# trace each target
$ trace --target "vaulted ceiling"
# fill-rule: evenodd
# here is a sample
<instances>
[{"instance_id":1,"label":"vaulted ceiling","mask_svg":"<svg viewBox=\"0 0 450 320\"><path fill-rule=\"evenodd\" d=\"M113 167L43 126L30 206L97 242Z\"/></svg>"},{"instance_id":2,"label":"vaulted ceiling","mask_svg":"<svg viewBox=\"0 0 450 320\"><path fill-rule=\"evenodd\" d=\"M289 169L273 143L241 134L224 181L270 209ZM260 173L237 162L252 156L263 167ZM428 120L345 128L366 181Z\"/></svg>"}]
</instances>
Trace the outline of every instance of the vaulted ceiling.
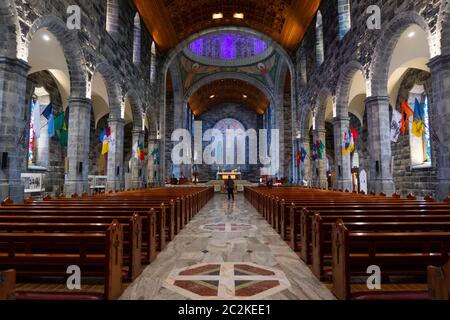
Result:
<instances>
[{"instance_id":1,"label":"vaulted ceiling","mask_svg":"<svg viewBox=\"0 0 450 320\"><path fill-rule=\"evenodd\" d=\"M257 88L249 83L241 80L231 79L224 79L212 82L202 87L191 96L188 102L195 116L199 116L210 109L223 103L235 103L249 107L258 114L264 114L269 104L269 98Z\"/></svg>"},{"instance_id":2,"label":"vaulted ceiling","mask_svg":"<svg viewBox=\"0 0 450 320\"><path fill-rule=\"evenodd\" d=\"M242 26L252 28L269 36L289 50L296 50L319 7L320 0L134 0L137 8L158 46L163 50L171 49L190 36L205 29L223 26ZM214 13L222 13L224 18L216 20L211 18ZM234 13L244 13L244 19L237 19L233 18Z\"/></svg>"}]
</instances>

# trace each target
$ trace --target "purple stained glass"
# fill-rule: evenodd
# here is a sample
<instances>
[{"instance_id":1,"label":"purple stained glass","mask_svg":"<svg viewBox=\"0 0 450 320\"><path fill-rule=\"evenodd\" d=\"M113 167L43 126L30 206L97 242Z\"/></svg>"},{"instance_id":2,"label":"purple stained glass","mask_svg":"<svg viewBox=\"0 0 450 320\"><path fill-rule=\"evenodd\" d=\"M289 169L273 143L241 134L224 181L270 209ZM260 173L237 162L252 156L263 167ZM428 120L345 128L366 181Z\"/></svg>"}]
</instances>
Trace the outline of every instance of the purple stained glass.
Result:
<instances>
[{"instance_id":1,"label":"purple stained glass","mask_svg":"<svg viewBox=\"0 0 450 320\"><path fill-rule=\"evenodd\" d=\"M218 34L209 35L198 39L192 42L189 47L192 52L197 55L214 59L231 60L261 55L263 53L268 49L267 43L262 40L250 35L235 33L216 33Z\"/></svg>"}]
</instances>

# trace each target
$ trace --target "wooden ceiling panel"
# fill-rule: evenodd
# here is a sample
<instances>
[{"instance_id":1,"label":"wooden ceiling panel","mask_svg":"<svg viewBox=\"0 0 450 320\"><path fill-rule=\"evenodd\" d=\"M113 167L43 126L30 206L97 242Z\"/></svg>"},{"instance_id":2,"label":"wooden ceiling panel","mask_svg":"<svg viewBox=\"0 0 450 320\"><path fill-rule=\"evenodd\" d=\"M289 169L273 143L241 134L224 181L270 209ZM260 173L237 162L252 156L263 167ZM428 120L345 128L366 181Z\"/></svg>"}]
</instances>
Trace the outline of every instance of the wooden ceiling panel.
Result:
<instances>
[{"instance_id":1,"label":"wooden ceiling panel","mask_svg":"<svg viewBox=\"0 0 450 320\"><path fill-rule=\"evenodd\" d=\"M289 50L296 50L320 5L320 0L134 0L137 7L153 37L158 45L162 50L168 50L173 48L190 36L205 29L223 26L243 26L254 29L269 36ZM213 20L212 15L219 12L223 13L224 19ZM233 13L244 13L245 19L233 19Z\"/></svg>"},{"instance_id":2,"label":"wooden ceiling panel","mask_svg":"<svg viewBox=\"0 0 450 320\"><path fill-rule=\"evenodd\" d=\"M250 108L258 114L263 115L269 105L269 98L257 88L245 81L232 79L224 79L212 82L202 87L191 96L188 103L192 110L194 115L198 116L212 108L223 103L236 103Z\"/></svg>"}]
</instances>

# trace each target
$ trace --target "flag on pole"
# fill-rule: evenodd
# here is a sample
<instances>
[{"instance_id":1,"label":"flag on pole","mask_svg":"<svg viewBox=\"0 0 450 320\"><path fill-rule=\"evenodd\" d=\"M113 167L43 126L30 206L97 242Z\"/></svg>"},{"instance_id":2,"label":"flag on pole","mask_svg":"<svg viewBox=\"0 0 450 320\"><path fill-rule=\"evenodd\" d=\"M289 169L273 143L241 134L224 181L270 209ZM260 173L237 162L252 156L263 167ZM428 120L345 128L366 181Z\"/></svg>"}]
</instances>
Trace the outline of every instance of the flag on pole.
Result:
<instances>
[{"instance_id":1,"label":"flag on pole","mask_svg":"<svg viewBox=\"0 0 450 320\"><path fill-rule=\"evenodd\" d=\"M54 137L55 135L55 123L53 114L50 114L48 120L48 134L50 138Z\"/></svg>"},{"instance_id":2,"label":"flag on pole","mask_svg":"<svg viewBox=\"0 0 450 320\"><path fill-rule=\"evenodd\" d=\"M402 100L401 104L402 116L401 128L402 136L404 136L406 131L406 127L407 127L409 122L409 118L414 115L414 113L405 100Z\"/></svg>"},{"instance_id":3,"label":"flag on pole","mask_svg":"<svg viewBox=\"0 0 450 320\"><path fill-rule=\"evenodd\" d=\"M140 142L138 146L138 155L140 160L143 161L145 160L144 146L142 142Z\"/></svg>"},{"instance_id":4,"label":"flag on pole","mask_svg":"<svg viewBox=\"0 0 450 320\"><path fill-rule=\"evenodd\" d=\"M300 165L301 163L301 159L302 157L300 149L297 153L297 165Z\"/></svg>"},{"instance_id":5,"label":"flag on pole","mask_svg":"<svg viewBox=\"0 0 450 320\"><path fill-rule=\"evenodd\" d=\"M42 117L43 116L48 120L49 120L51 115L52 115L53 110L53 106L51 102L44 110L42 113Z\"/></svg>"},{"instance_id":6,"label":"flag on pole","mask_svg":"<svg viewBox=\"0 0 450 320\"><path fill-rule=\"evenodd\" d=\"M322 141L317 141L317 155L319 160L323 160L323 154L325 147L325 146Z\"/></svg>"},{"instance_id":7,"label":"flag on pole","mask_svg":"<svg viewBox=\"0 0 450 320\"><path fill-rule=\"evenodd\" d=\"M424 105L420 103L419 102L417 98L415 100L415 105L413 121L412 126L412 133L417 137L422 137L425 129L425 125L424 120L425 116L424 109Z\"/></svg>"},{"instance_id":8,"label":"flag on pole","mask_svg":"<svg viewBox=\"0 0 450 320\"><path fill-rule=\"evenodd\" d=\"M102 144L102 153L100 154L104 155L108 153L109 151L109 147L111 132L111 128L107 127L109 128L103 130L101 136L103 137Z\"/></svg>"},{"instance_id":9,"label":"flag on pole","mask_svg":"<svg viewBox=\"0 0 450 320\"><path fill-rule=\"evenodd\" d=\"M301 151L301 162L305 162L305 160L307 156L307 152L302 146Z\"/></svg>"},{"instance_id":10,"label":"flag on pole","mask_svg":"<svg viewBox=\"0 0 450 320\"><path fill-rule=\"evenodd\" d=\"M64 121L63 126L63 127L60 132L59 135L60 142L61 146L66 147L68 146L68 130Z\"/></svg>"},{"instance_id":11,"label":"flag on pole","mask_svg":"<svg viewBox=\"0 0 450 320\"><path fill-rule=\"evenodd\" d=\"M313 144L313 159L314 161L318 160L319 156L318 158L318 151L317 144Z\"/></svg>"},{"instance_id":12,"label":"flag on pole","mask_svg":"<svg viewBox=\"0 0 450 320\"><path fill-rule=\"evenodd\" d=\"M41 111L40 104L39 100L36 100L35 104L34 102L33 117L33 127L35 138L35 139L39 139L40 135L40 131L41 127L40 122Z\"/></svg>"},{"instance_id":13,"label":"flag on pole","mask_svg":"<svg viewBox=\"0 0 450 320\"><path fill-rule=\"evenodd\" d=\"M394 110L393 113L391 125L391 141L395 143L397 142L401 132L402 128L402 114L396 110Z\"/></svg>"}]
</instances>

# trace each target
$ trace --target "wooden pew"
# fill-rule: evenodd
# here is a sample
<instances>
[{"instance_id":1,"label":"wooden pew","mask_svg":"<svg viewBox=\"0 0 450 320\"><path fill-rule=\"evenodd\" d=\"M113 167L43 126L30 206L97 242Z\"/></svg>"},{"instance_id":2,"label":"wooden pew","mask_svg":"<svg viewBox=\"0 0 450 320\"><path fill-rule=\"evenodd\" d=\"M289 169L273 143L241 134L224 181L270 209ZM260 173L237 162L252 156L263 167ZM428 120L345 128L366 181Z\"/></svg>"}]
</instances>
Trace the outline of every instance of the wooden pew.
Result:
<instances>
[{"instance_id":1,"label":"wooden pew","mask_svg":"<svg viewBox=\"0 0 450 320\"><path fill-rule=\"evenodd\" d=\"M90 300L102 299L113 300L119 298L123 291L122 278L123 232L121 225L115 220L104 233L0 233L0 264L9 268L16 269L18 277L23 276L31 277L54 276L65 277L67 266L78 265L82 271L82 277L99 276L103 278L104 293L101 295L85 292L75 295L63 294L65 300L73 298L77 300L85 299ZM16 291L14 295L16 300L55 299L55 294L45 292L35 293ZM98 251L99 247L103 250Z\"/></svg>"},{"instance_id":2,"label":"wooden pew","mask_svg":"<svg viewBox=\"0 0 450 320\"><path fill-rule=\"evenodd\" d=\"M429 299L432 300L446 300L446 301L450 300L450 262L447 262L444 266L440 267L429 266L427 270L427 274L429 293Z\"/></svg>"},{"instance_id":3,"label":"wooden pew","mask_svg":"<svg viewBox=\"0 0 450 320\"><path fill-rule=\"evenodd\" d=\"M374 291L361 293L357 295L352 295L351 288L351 276L367 276L366 271L370 265L380 266L383 276L399 275L403 276L410 275L416 276L420 275L425 276L428 265L440 265L448 262L448 250L450 242L450 232L369 232L349 232L342 221L338 221L333 227L332 236L333 274L333 284L332 291L339 300L357 299L370 300L374 299L381 300L393 300L397 299L406 300L420 300L427 299L427 292L392 292Z\"/></svg>"},{"instance_id":4,"label":"wooden pew","mask_svg":"<svg viewBox=\"0 0 450 320\"><path fill-rule=\"evenodd\" d=\"M13 293L16 283L16 271L14 270L8 270L4 271L0 271L0 301L5 300L12 300L13 298Z\"/></svg>"}]
</instances>

